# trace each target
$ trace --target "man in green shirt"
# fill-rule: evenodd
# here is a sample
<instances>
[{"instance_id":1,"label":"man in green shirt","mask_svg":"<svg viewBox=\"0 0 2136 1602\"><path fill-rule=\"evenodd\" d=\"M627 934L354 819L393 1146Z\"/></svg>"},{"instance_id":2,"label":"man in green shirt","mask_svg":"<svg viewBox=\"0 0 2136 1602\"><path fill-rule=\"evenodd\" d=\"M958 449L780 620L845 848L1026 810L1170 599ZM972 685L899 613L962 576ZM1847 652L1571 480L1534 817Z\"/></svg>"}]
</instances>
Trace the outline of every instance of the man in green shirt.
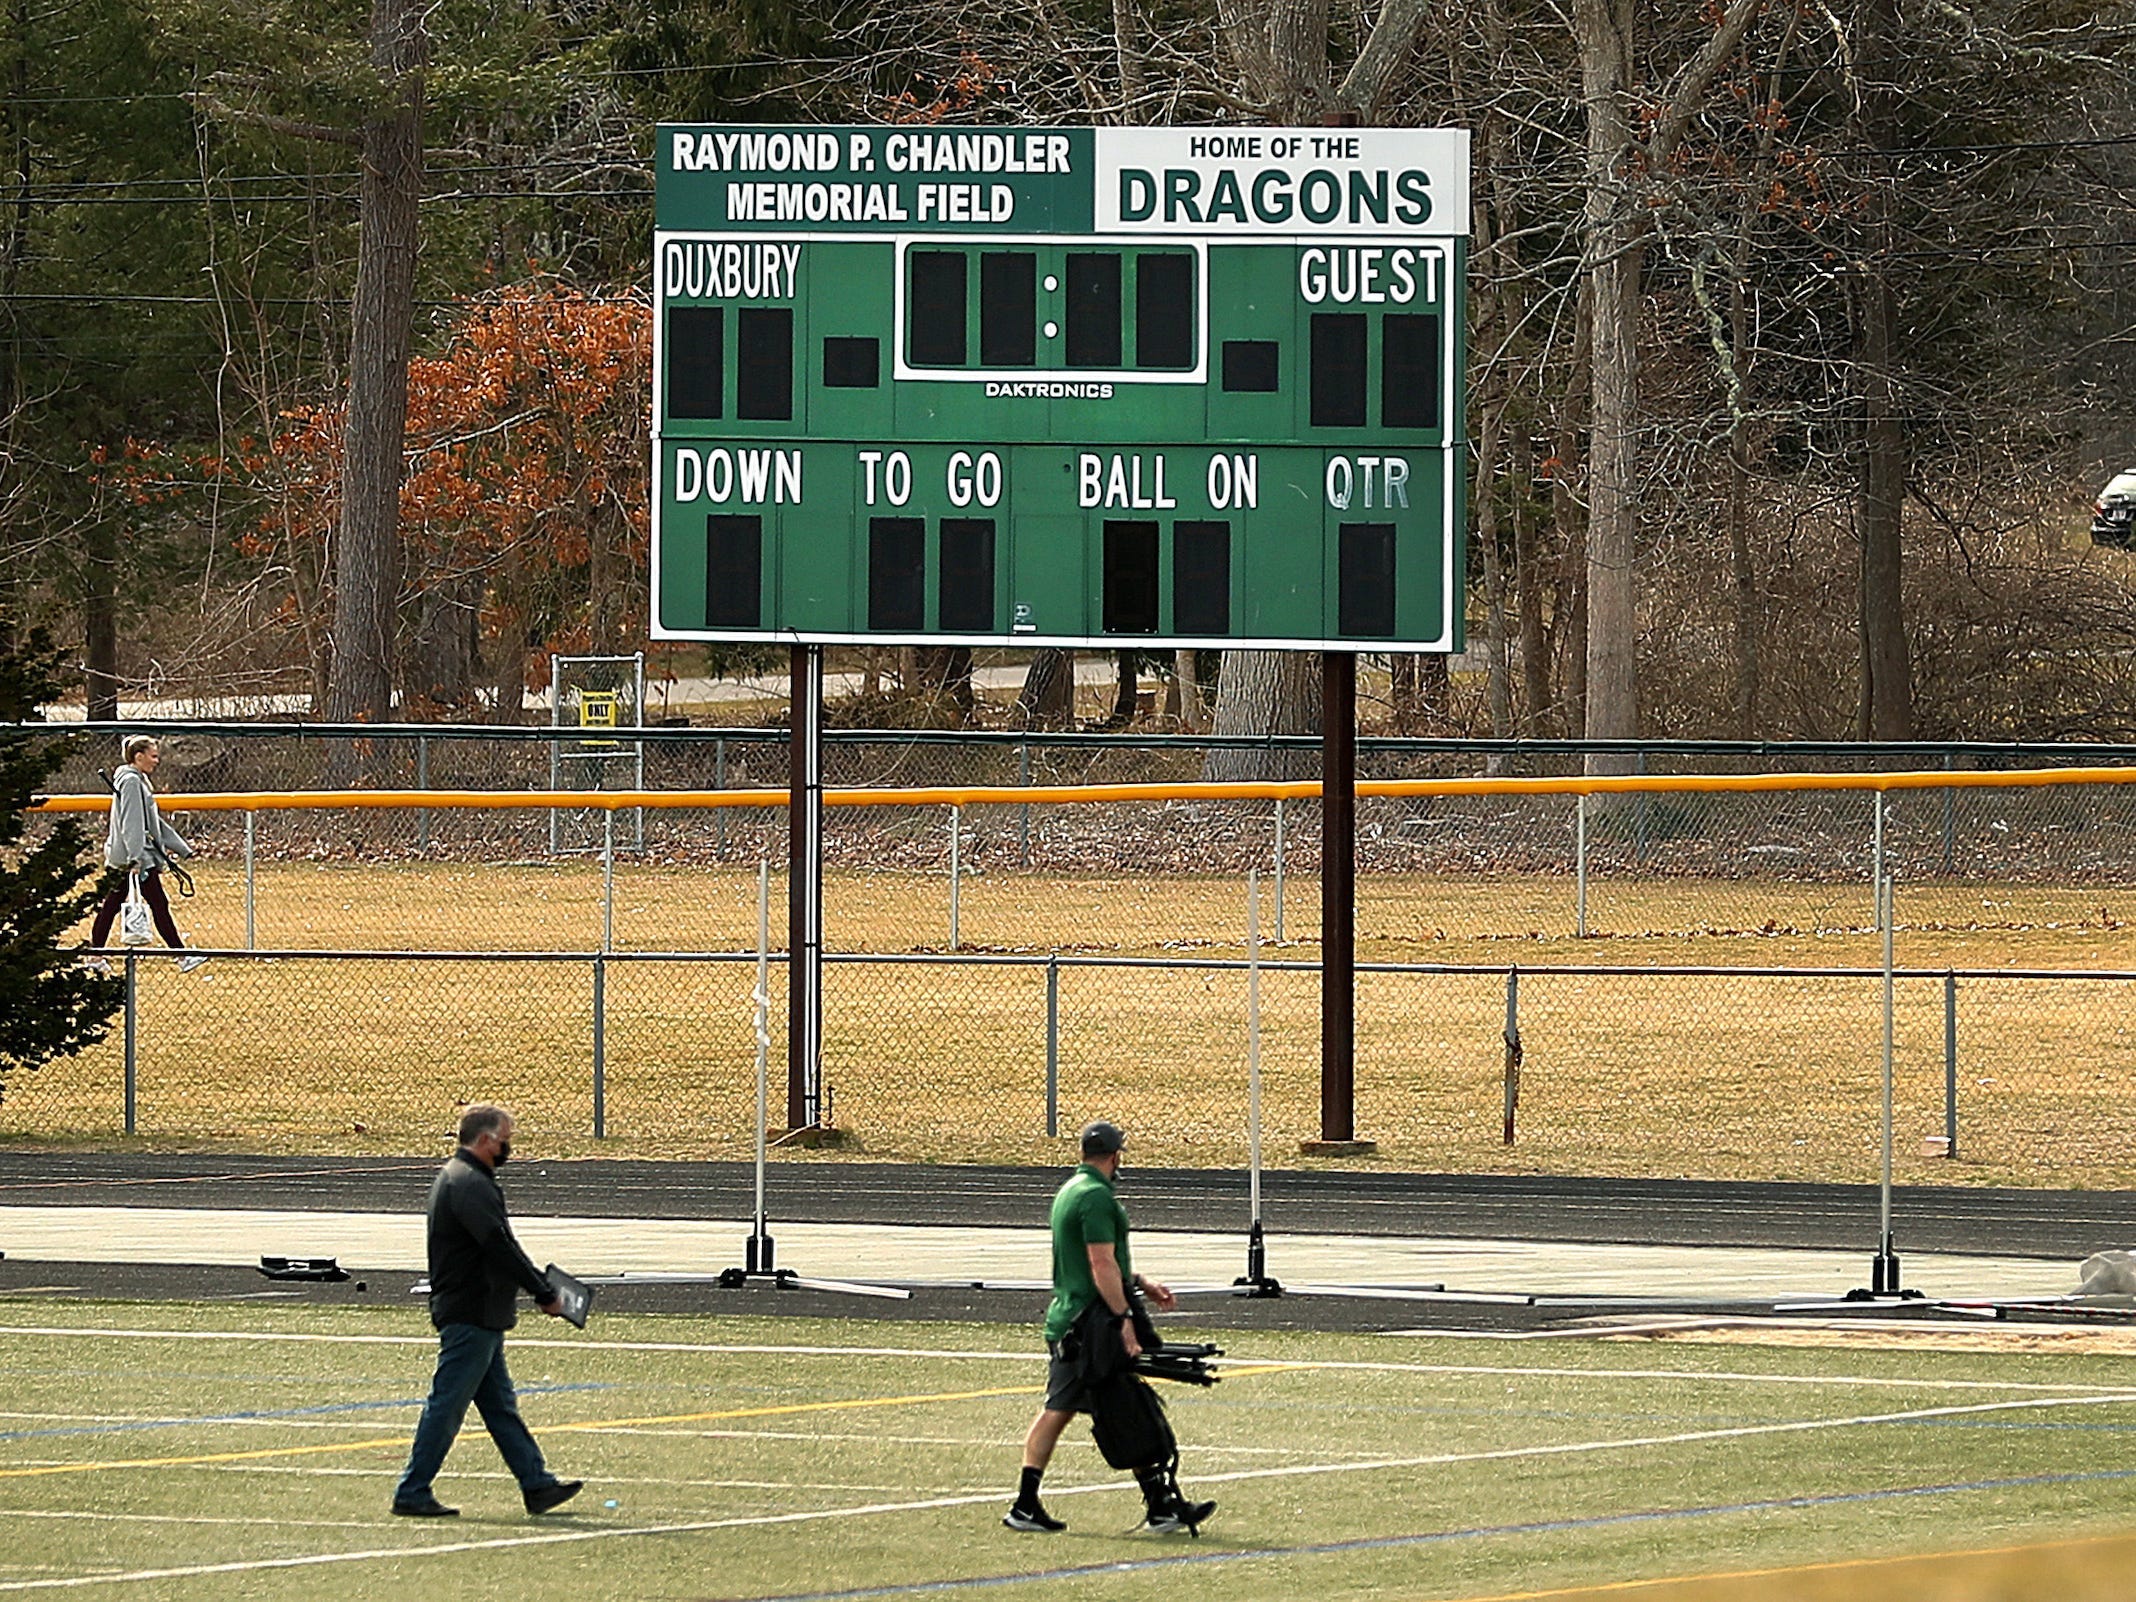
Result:
<instances>
[{"instance_id":1,"label":"man in green shirt","mask_svg":"<svg viewBox=\"0 0 2136 1602\"><path fill-rule=\"evenodd\" d=\"M1003 1521L1011 1530L1056 1533L1067 1525L1044 1510L1038 1486L1060 1437L1077 1412L1087 1411L1088 1353L1075 1349L1070 1337L1119 1341L1129 1362L1142 1351L1130 1313L1130 1287L1165 1312L1177 1305L1173 1294L1165 1285L1134 1272L1130 1261L1127 1214L1113 1191L1126 1138L1115 1124L1097 1120L1081 1130L1082 1163L1057 1193L1051 1208L1053 1294L1043 1329L1051 1352L1045 1401L1025 1441L1019 1493ZM1187 1503L1178 1494L1163 1464L1153 1464L1133 1471L1145 1497L1148 1528L1163 1533L1194 1529L1214 1511L1215 1502ZM1099 1302L1109 1317L1088 1316Z\"/></svg>"}]
</instances>

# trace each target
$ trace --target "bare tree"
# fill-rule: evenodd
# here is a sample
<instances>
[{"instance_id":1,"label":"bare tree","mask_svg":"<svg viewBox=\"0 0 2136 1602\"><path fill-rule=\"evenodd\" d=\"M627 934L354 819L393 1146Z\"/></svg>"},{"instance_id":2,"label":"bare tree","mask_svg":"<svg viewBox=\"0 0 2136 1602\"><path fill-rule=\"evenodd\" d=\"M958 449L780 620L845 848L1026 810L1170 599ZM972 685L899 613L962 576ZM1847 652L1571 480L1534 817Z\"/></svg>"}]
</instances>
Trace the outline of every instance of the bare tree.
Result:
<instances>
[{"instance_id":1,"label":"bare tree","mask_svg":"<svg viewBox=\"0 0 2136 1602\"><path fill-rule=\"evenodd\" d=\"M1893 78L1899 41L1897 0L1859 0L1854 9L1855 123L1860 145L1874 168L1865 193L1861 250L1852 270L1857 336L1854 375L1862 417L1858 517L1861 547L1859 598L1860 650L1860 738L1905 741L1913 736L1911 676L1902 598L1902 507L1906 466L1896 364L1896 304L1890 277L1894 238L1889 156L1899 137Z\"/></svg>"},{"instance_id":2,"label":"bare tree","mask_svg":"<svg viewBox=\"0 0 2136 1602\"><path fill-rule=\"evenodd\" d=\"M372 0L371 60L386 90L384 106L363 126L359 255L353 309L341 514L334 557L335 601L327 716L331 722L383 721L391 716L395 627L401 575L400 494L405 474L405 433L420 199L423 177L422 122L427 36L422 0Z\"/></svg>"},{"instance_id":3,"label":"bare tree","mask_svg":"<svg viewBox=\"0 0 2136 1602\"><path fill-rule=\"evenodd\" d=\"M1584 271L1589 285L1591 430L1586 567L1586 738L1631 739L1639 733L1635 556L1640 514L1638 454L1641 262L1650 222L1646 176L1666 173L1702 96L1736 49L1765 0L1729 0L1718 26L1677 72L1661 98L1659 115L1640 116L1635 0L1574 0L1570 22L1579 60L1587 125ZM1589 758L1595 772L1626 766L1631 759Z\"/></svg>"}]
</instances>

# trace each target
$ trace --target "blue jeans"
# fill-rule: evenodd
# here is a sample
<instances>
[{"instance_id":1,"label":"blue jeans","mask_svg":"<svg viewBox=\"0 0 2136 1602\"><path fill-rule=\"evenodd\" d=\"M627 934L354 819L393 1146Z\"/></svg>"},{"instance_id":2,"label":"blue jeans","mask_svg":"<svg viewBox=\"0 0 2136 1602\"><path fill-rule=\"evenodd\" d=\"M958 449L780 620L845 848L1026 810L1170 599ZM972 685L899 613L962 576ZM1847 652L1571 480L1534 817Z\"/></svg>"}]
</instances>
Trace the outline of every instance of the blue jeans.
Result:
<instances>
[{"instance_id":1,"label":"blue jeans","mask_svg":"<svg viewBox=\"0 0 2136 1602\"><path fill-rule=\"evenodd\" d=\"M418 1502L431 1495L434 1480L461 1427L470 1400L523 1491L554 1483L539 1449L520 1414L503 1353L504 1332L456 1322L440 1329L440 1354L431 1390L418 1424L408 1465L394 1497L397 1503Z\"/></svg>"}]
</instances>

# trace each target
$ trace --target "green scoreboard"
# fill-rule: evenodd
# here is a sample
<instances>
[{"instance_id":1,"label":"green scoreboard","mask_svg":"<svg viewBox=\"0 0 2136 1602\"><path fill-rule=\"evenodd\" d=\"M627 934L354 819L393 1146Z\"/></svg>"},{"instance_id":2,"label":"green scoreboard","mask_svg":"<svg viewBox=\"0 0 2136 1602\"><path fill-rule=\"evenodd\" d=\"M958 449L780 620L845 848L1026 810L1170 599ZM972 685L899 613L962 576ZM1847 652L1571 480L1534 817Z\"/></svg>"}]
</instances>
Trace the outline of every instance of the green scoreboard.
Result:
<instances>
[{"instance_id":1,"label":"green scoreboard","mask_svg":"<svg viewBox=\"0 0 2136 1602\"><path fill-rule=\"evenodd\" d=\"M860 128L675 126L660 129L656 157L653 633L666 638L834 643L1458 650L1461 640L1464 277L1469 137L1457 129L958 129L891 125Z\"/></svg>"}]
</instances>

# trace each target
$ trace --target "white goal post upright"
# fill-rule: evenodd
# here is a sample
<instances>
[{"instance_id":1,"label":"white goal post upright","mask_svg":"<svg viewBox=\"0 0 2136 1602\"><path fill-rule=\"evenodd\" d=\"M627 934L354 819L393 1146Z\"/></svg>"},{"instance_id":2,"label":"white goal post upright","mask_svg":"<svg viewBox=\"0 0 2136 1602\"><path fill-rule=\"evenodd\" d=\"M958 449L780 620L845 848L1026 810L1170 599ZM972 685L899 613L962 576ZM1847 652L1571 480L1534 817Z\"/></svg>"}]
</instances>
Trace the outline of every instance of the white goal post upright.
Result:
<instances>
[{"instance_id":1,"label":"white goal post upright","mask_svg":"<svg viewBox=\"0 0 2136 1602\"><path fill-rule=\"evenodd\" d=\"M583 787L594 790L609 788L603 779L612 764L627 764L628 788L642 792L645 787L644 741L621 736L645 726L645 653L622 655L559 655L551 657L549 771L551 792L581 786L565 783L567 769L575 778L583 772L589 780ZM585 847L564 845L558 809L549 809L549 850L552 855ZM633 849L642 852L645 844L644 808L635 808Z\"/></svg>"},{"instance_id":2,"label":"white goal post upright","mask_svg":"<svg viewBox=\"0 0 2136 1602\"><path fill-rule=\"evenodd\" d=\"M1248 869L1247 968L1247 1023L1250 1217L1246 1273L1233 1283L1237 1293L1251 1297L1273 1297L1282 1294L1281 1284L1266 1273L1261 1197L1262 1164L1263 1160L1260 1045L1260 900L1257 868Z\"/></svg>"}]
</instances>

